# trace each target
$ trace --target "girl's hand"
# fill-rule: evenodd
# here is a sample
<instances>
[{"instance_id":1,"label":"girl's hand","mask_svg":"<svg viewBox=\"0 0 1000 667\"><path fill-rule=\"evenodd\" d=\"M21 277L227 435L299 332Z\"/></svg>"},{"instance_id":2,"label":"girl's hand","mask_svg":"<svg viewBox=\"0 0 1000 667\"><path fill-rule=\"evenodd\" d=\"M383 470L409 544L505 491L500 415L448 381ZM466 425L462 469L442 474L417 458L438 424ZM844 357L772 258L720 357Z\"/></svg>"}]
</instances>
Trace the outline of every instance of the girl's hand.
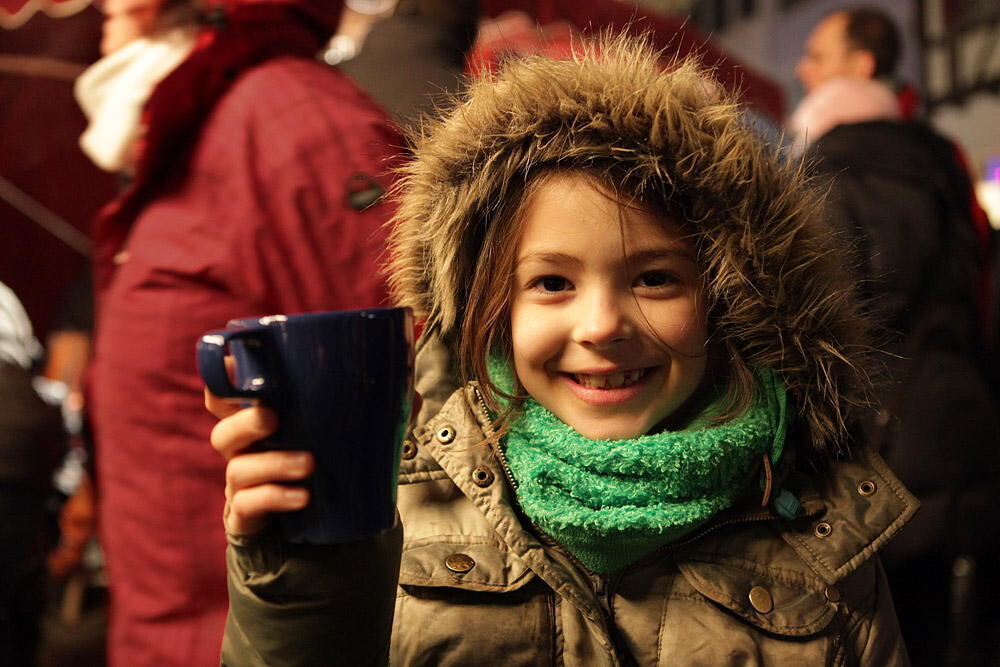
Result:
<instances>
[{"instance_id":1,"label":"girl's hand","mask_svg":"<svg viewBox=\"0 0 1000 667\"><path fill-rule=\"evenodd\" d=\"M279 483L302 480L313 472L314 463L311 453L304 451L282 451L244 452L251 444L273 433L278 428L277 419L272 410L262 406L242 408L230 401L213 395L205 389L205 402L207 409L221 419L212 430L211 441L214 448L229 461L226 472L224 523L227 533L237 536L245 536L259 531L266 523L270 514L301 509L310 501L307 489Z\"/></svg>"}]
</instances>

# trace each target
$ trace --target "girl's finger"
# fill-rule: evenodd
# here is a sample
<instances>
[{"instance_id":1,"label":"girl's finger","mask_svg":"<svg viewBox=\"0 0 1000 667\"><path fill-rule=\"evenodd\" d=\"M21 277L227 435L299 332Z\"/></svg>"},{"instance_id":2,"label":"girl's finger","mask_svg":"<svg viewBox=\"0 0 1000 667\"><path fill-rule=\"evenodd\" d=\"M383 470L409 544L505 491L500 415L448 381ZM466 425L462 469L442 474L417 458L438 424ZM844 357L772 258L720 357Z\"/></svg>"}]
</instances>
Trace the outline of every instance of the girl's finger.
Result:
<instances>
[{"instance_id":1,"label":"girl's finger","mask_svg":"<svg viewBox=\"0 0 1000 667\"><path fill-rule=\"evenodd\" d=\"M205 405L209 412L219 418L223 418L237 411L247 403L248 399L244 398L224 398L217 396L210 391L208 387L204 387ZM224 356L224 364L230 383L235 382L235 359L230 355ZM257 399L249 399L251 403L257 404Z\"/></svg>"},{"instance_id":2,"label":"girl's finger","mask_svg":"<svg viewBox=\"0 0 1000 667\"><path fill-rule=\"evenodd\" d=\"M266 484L243 489L234 494L226 503L225 519L226 531L233 535L248 535L259 531L265 524L270 514L277 512L285 512L301 509L309 503L309 494L306 489L299 487L290 487L278 484Z\"/></svg>"},{"instance_id":3,"label":"girl's finger","mask_svg":"<svg viewBox=\"0 0 1000 667\"><path fill-rule=\"evenodd\" d=\"M278 424L277 419L273 411L263 406L254 406L238 410L220 420L213 428L211 435L211 444L224 458L229 459L251 444L273 433L277 428Z\"/></svg>"},{"instance_id":4,"label":"girl's finger","mask_svg":"<svg viewBox=\"0 0 1000 667\"><path fill-rule=\"evenodd\" d=\"M246 403L248 399L222 398L213 394L206 386L204 389L204 401L206 409L215 416L221 419L230 415L240 410Z\"/></svg>"},{"instance_id":5,"label":"girl's finger","mask_svg":"<svg viewBox=\"0 0 1000 667\"><path fill-rule=\"evenodd\" d=\"M226 467L226 493L230 497L240 490L250 487L281 481L295 481L303 479L312 473L314 466L313 458L308 451L267 451L246 454L234 457Z\"/></svg>"}]
</instances>

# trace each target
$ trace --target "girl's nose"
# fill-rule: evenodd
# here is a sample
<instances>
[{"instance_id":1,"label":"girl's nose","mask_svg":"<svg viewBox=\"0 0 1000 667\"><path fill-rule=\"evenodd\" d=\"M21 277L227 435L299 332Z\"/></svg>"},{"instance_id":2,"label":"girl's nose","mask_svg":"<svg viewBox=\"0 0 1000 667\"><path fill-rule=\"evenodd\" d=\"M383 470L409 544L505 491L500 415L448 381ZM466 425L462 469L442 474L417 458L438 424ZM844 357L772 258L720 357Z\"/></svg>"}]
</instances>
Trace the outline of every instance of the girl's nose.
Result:
<instances>
[{"instance_id":1,"label":"girl's nose","mask_svg":"<svg viewBox=\"0 0 1000 667\"><path fill-rule=\"evenodd\" d=\"M619 297L600 294L595 294L588 298L579 300L580 305L573 331L573 337L575 342L599 349L606 348L631 339L634 333L634 325L629 314L629 304L623 303Z\"/></svg>"}]
</instances>

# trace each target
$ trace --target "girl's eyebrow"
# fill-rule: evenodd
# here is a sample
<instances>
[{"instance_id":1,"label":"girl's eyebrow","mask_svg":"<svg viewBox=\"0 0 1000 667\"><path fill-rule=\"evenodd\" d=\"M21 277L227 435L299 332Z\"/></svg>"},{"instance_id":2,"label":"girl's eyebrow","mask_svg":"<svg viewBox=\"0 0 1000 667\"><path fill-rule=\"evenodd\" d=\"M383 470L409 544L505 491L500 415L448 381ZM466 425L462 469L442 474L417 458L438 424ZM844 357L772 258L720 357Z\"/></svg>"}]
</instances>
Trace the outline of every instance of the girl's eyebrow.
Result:
<instances>
[{"instance_id":1,"label":"girl's eyebrow","mask_svg":"<svg viewBox=\"0 0 1000 667\"><path fill-rule=\"evenodd\" d=\"M543 251L533 252L519 258L516 264L516 268L522 266L523 264L535 262L539 263L556 264L583 264L580 259L566 253L555 251Z\"/></svg>"},{"instance_id":2,"label":"girl's eyebrow","mask_svg":"<svg viewBox=\"0 0 1000 667\"><path fill-rule=\"evenodd\" d=\"M681 245L676 247L658 247L639 250L627 253L627 262L632 263L642 263L654 261L665 258L674 258L691 262L696 262L695 255L689 250ZM563 252L543 250L531 253L517 259L515 269L525 264L531 263L552 264L583 264L581 259Z\"/></svg>"},{"instance_id":3,"label":"girl's eyebrow","mask_svg":"<svg viewBox=\"0 0 1000 667\"><path fill-rule=\"evenodd\" d=\"M696 262L696 258L693 252L682 246L675 247L661 247L639 250L627 253L627 261L631 263L642 263L657 260L663 258L675 258L693 262Z\"/></svg>"}]
</instances>

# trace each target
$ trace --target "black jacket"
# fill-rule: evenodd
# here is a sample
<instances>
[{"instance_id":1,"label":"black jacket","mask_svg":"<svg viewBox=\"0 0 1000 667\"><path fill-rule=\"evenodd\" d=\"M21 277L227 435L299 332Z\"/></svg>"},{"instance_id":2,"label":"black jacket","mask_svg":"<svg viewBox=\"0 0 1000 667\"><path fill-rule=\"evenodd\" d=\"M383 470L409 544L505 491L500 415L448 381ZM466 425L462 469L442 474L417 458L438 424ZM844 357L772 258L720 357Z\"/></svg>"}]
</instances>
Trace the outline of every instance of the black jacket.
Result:
<instances>
[{"instance_id":1,"label":"black jacket","mask_svg":"<svg viewBox=\"0 0 1000 667\"><path fill-rule=\"evenodd\" d=\"M956 162L952 143L922 124L878 121L838 126L817 141L814 148L819 170L832 178L829 212L831 222L853 250L862 289L884 327L890 381L880 393L881 410L866 429L900 479L921 499L923 508L907 530L887 549L888 558L931 552L953 553L981 549L998 535L989 518L998 498L994 482L1000 472L1000 431L996 411L996 401L985 376L975 308L976 242L969 212L969 179Z\"/></svg>"}]
</instances>

